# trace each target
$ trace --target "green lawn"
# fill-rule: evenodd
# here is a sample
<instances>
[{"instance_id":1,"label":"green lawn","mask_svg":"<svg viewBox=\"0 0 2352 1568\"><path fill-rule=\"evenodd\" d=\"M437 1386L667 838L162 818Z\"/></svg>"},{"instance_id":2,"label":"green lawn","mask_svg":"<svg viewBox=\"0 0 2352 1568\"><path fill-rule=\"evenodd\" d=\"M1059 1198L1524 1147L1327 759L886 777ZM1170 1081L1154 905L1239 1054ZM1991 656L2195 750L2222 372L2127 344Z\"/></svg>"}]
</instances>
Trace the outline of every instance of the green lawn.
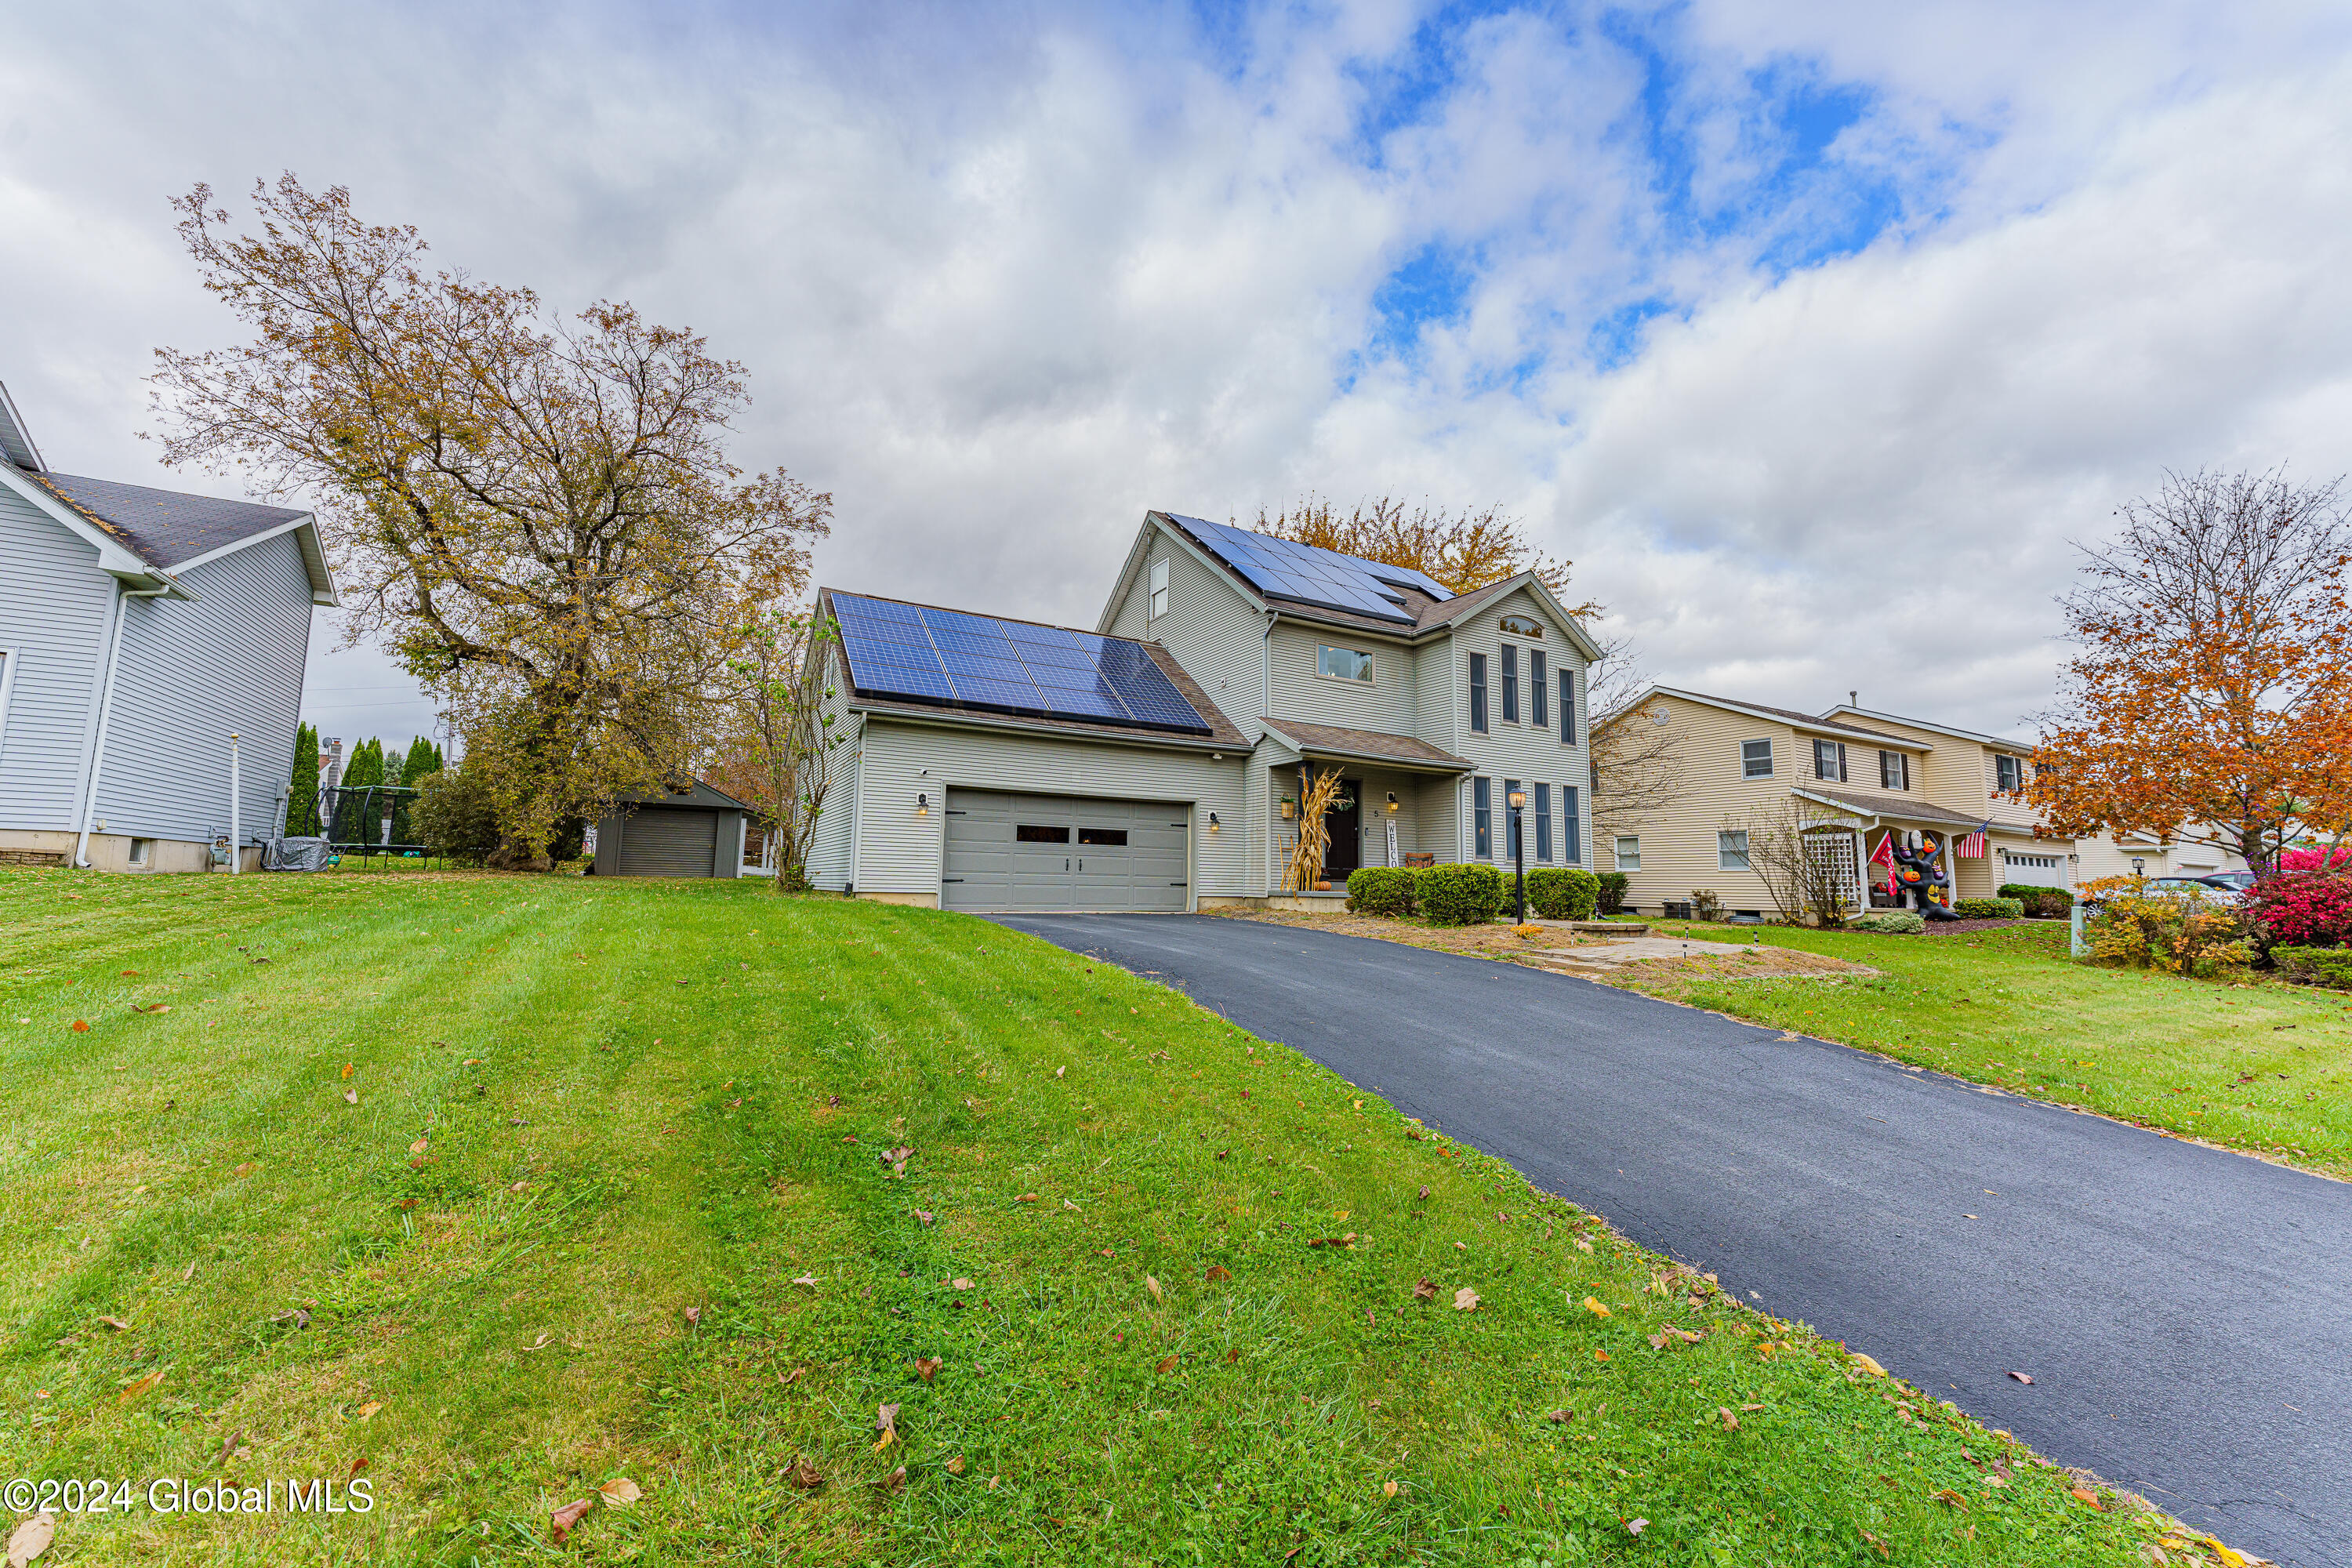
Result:
<instances>
[{"instance_id":1,"label":"green lawn","mask_svg":"<svg viewBox=\"0 0 2352 1568\"><path fill-rule=\"evenodd\" d=\"M373 1484L368 1514L68 1517L50 1560L77 1563L493 1563L546 1555L551 1510L625 1477L643 1500L587 1512L562 1553L595 1563L2137 1563L2159 1521L2086 1505L2021 1448L1790 1326L1727 1303L1479 1153L1406 1123L1379 1100L1147 983L972 919L714 884L449 876L152 879L0 873L1 1477L349 1479Z\"/></svg>"},{"instance_id":2,"label":"green lawn","mask_svg":"<svg viewBox=\"0 0 2352 1568\"><path fill-rule=\"evenodd\" d=\"M2293 1161L2343 1178L2352 1178L2352 996L2275 983L2232 984L2095 967L2070 960L2064 922L2039 921L1949 935L1885 936L1852 932L1654 922L1660 932L1805 949L1881 969L1881 978L1826 984L1817 980L1710 982L1641 987L1717 1011L1871 1049L2026 1095Z\"/></svg>"}]
</instances>

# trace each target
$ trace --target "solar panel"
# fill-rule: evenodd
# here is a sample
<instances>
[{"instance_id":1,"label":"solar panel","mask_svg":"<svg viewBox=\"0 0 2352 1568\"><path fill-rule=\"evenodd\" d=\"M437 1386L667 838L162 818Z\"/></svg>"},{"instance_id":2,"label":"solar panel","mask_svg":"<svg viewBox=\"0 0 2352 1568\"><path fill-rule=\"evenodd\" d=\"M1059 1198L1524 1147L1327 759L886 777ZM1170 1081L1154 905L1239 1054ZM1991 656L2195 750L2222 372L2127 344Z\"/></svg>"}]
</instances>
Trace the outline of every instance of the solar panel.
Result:
<instances>
[{"instance_id":1,"label":"solar panel","mask_svg":"<svg viewBox=\"0 0 2352 1568\"><path fill-rule=\"evenodd\" d=\"M1175 516L1176 521L1197 536L1262 594L1408 624L1413 619L1404 607L1402 589L1408 585L1441 601L1453 595L1425 574L1192 518Z\"/></svg>"},{"instance_id":2,"label":"solar panel","mask_svg":"<svg viewBox=\"0 0 2352 1568\"><path fill-rule=\"evenodd\" d=\"M831 597L854 685L859 691L973 709L1207 734L1210 728L1139 644L1097 635L837 594Z\"/></svg>"}]
</instances>

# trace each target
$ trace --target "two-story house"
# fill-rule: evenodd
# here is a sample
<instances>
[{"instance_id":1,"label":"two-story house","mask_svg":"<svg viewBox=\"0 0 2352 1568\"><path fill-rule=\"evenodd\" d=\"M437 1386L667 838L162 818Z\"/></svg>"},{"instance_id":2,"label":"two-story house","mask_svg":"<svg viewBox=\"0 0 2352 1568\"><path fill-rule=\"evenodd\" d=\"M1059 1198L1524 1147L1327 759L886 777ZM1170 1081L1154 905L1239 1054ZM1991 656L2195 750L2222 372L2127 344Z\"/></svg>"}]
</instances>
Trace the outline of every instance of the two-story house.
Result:
<instances>
[{"instance_id":1,"label":"two-story house","mask_svg":"<svg viewBox=\"0 0 2352 1568\"><path fill-rule=\"evenodd\" d=\"M1059 628L826 588L819 612L841 635L816 647L840 748L810 870L818 886L887 900L978 910L1184 910L1301 896L1282 884L1305 785L1315 773L1338 769L1345 782L1324 873L1339 898L1349 870L1414 857L1512 864L1511 794L1523 795L1518 847L1528 866L1590 866L1590 764L1586 731L1587 674L1600 649L1538 578L1527 574L1457 596L1423 574L1173 513L1148 513L1094 629Z\"/></svg>"},{"instance_id":2,"label":"two-story house","mask_svg":"<svg viewBox=\"0 0 2352 1568\"><path fill-rule=\"evenodd\" d=\"M1949 843L1956 898L1989 897L2004 883L2069 887L2080 875L2074 842L2040 836L2035 816L2018 795L2029 775L2032 744L1845 704L1815 715L1655 685L1601 721L1665 731L1683 787L1677 800L1633 823L1612 823L1606 861L1628 877L1627 907L1653 913L1701 889L1715 891L1729 912L1771 915L1775 902L1750 858L1750 824L1795 818L1807 824L1812 854L1829 861L1851 913L1885 899L1885 865L1874 860L1887 834L1916 830Z\"/></svg>"}]
</instances>

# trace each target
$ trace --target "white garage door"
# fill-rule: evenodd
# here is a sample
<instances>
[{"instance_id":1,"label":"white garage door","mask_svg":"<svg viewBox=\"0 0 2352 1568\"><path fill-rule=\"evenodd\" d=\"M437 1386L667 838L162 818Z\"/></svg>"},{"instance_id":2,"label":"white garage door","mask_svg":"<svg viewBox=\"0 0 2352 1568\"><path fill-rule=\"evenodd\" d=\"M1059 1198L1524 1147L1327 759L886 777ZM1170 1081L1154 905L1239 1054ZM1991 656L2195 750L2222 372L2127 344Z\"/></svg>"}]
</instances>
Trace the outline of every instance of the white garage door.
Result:
<instances>
[{"instance_id":1,"label":"white garage door","mask_svg":"<svg viewBox=\"0 0 2352 1568\"><path fill-rule=\"evenodd\" d=\"M1184 911L1189 906L1188 853L1190 808L1186 805L954 789L947 792L942 905L948 909L998 911L1105 910Z\"/></svg>"},{"instance_id":2,"label":"white garage door","mask_svg":"<svg viewBox=\"0 0 2352 1568\"><path fill-rule=\"evenodd\" d=\"M2024 854L2003 851L2003 884L2011 883L2063 888L2067 886L2066 864L2063 856Z\"/></svg>"}]
</instances>

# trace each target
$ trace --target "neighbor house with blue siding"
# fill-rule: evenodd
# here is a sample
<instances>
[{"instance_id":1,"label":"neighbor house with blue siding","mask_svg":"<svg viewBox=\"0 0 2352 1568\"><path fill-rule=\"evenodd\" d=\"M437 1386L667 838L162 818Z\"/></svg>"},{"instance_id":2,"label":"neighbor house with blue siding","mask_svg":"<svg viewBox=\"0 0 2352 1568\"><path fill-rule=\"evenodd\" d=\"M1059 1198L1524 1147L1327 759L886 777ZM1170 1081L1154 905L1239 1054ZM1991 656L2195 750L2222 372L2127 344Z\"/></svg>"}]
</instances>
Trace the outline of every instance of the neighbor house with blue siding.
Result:
<instances>
[{"instance_id":1,"label":"neighbor house with blue siding","mask_svg":"<svg viewBox=\"0 0 2352 1568\"><path fill-rule=\"evenodd\" d=\"M1420 573L1160 510L1147 514L1093 629L1057 627L826 588L819 614L840 636L817 641L832 734L842 739L810 858L815 885L887 901L976 910L1191 910L1340 900L1354 868L1437 860L1590 868L1591 765L1586 725L1589 669L1601 650L1538 576L1526 573L1458 595ZM1286 885L1304 795L1317 775L1336 772L1342 780L1319 889Z\"/></svg>"},{"instance_id":2,"label":"neighbor house with blue siding","mask_svg":"<svg viewBox=\"0 0 2352 1568\"><path fill-rule=\"evenodd\" d=\"M57 473L45 463L4 386L0 388L0 865L78 866L121 871L194 871L212 866L211 843L238 826L243 867L254 869L289 780L313 608L336 604L334 585L311 513ZM241 751L237 799L231 807L231 734Z\"/></svg>"}]
</instances>

